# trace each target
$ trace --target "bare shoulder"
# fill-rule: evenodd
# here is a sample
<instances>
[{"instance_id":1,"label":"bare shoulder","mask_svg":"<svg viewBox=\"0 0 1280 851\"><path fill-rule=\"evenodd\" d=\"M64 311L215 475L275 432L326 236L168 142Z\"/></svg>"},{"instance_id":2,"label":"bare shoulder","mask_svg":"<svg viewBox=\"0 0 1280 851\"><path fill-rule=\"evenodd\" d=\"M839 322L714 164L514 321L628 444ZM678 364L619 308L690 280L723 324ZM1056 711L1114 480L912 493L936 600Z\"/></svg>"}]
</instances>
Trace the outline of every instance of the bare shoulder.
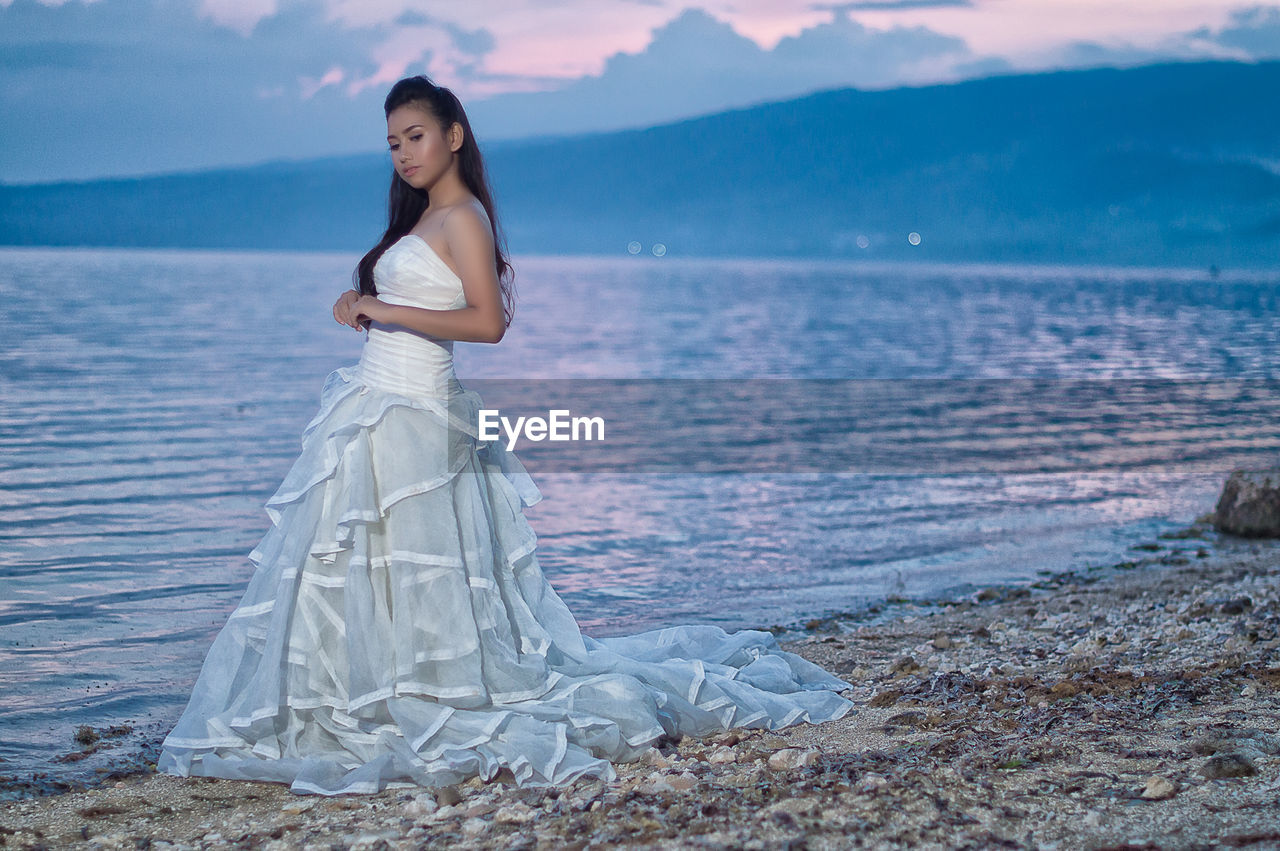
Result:
<instances>
[{"instance_id":1,"label":"bare shoulder","mask_svg":"<svg viewBox=\"0 0 1280 851\"><path fill-rule=\"evenodd\" d=\"M487 270L496 270L494 258L495 240L485 209L479 201L465 201L457 204L450 210L442 222L445 238L458 275L464 279L483 279L492 277Z\"/></svg>"},{"instance_id":2,"label":"bare shoulder","mask_svg":"<svg viewBox=\"0 0 1280 851\"><path fill-rule=\"evenodd\" d=\"M451 242L456 239L464 244L475 242L492 241L492 227L484 207L477 198L456 205L450 210L443 221L442 226Z\"/></svg>"}]
</instances>

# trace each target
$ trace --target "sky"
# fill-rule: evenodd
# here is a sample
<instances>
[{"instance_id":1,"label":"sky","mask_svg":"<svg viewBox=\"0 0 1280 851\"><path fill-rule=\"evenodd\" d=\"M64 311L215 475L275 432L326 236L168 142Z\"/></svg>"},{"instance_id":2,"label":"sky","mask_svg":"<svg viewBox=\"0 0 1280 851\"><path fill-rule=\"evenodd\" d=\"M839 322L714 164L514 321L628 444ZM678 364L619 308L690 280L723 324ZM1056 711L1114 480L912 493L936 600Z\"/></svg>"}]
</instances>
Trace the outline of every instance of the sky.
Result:
<instances>
[{"instance_id":1,"label":"sky","mask_svg":"<svg viewBox=\"0 0 1280 851\"><path fill-rule=\"evenodd\" d=\"M836 88L874 89L948 82L1000 74L1171 61L1280 59L1280 3L1243 3L1226 0L892 0L839 3L736 0L684 3L661 0L244 0L0 0L0 182L25 183L135 176L387 150L382 98L397 78L422 73L459 94L479 141L639 127Z\"/></svg>"}]
</instances>

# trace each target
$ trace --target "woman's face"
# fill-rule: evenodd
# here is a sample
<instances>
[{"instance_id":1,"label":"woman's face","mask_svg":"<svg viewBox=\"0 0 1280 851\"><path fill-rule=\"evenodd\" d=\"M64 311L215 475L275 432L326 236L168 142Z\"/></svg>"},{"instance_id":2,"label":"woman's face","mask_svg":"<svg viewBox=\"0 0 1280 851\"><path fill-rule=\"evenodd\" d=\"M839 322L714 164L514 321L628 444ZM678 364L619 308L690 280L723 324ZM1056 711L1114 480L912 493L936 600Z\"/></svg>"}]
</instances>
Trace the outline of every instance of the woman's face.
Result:
<instances>
[{"instance_id":1,"label":"woman's face","mask_svg":"<svg viewBox=\"0 0 1280 851\"><path fill-rule=\"evenodd\" d=\"M435 118L429 113L413 105L407 104L393 110L387 117L389 147L393 166L402 179L411 185L419 188L432 185L447 171L452 162L453 153L445 136Z\"/></svg>"}]
</instances>

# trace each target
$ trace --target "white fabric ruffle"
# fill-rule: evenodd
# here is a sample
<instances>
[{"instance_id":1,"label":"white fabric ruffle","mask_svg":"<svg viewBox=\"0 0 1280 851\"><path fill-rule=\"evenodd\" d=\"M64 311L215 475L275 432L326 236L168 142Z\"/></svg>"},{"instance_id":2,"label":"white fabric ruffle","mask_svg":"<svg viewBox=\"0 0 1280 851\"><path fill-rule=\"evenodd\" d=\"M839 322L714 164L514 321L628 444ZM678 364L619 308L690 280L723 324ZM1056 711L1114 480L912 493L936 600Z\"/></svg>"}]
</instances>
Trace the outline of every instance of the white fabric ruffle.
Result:
<instances>
[{"instance_id":1,"label":"white fabric ruffle","mask_svg":"<svg viewBox=\"0 0 1280 851\"><path fill-rule=\"evenodd\" d=\"M265 508L273 524L249 557L257 566L243 598L213 642L179 721L164 741L156 769L165 773L288 783L293 792L327 795L459 783L477 774L488 781L507 766L520 786L563 785L585 775L614 779L613 762L633 761L663 734L700 737L735 727L778 729L803 721L817 723L843 717L854 704L837 694L851 685L779 646L771 632L689 624L599 640L586 636L538 566L535 535L521 511L542 497L518 459L499 441L478 443L475 426L481 399L452 380L445 398L408 396L362 381L358 365L337 369L326 378L319 411L303 432L301 454Z\"/></svg>"}]
</instances>

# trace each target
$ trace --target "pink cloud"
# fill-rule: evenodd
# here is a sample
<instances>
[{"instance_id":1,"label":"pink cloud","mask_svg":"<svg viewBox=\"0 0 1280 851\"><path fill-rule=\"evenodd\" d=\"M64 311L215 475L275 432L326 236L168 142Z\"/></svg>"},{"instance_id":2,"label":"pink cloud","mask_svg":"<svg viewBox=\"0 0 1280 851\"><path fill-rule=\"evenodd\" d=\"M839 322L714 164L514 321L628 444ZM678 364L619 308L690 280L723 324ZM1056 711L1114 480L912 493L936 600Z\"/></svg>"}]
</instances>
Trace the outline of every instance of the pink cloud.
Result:
<instances>
[{"instance_id":1,"label":"pink cloud","mask_svg":"<svg viewBox=\"0 0 1280 851\"><path fill-rule=\"evenodd\" d=\"M323 88L341 83L345 76L342 68L335 66L329 69L319 78L299 77L299 85L302 99L309 99L318 91Z\"/></svg>"}]
</instances>

